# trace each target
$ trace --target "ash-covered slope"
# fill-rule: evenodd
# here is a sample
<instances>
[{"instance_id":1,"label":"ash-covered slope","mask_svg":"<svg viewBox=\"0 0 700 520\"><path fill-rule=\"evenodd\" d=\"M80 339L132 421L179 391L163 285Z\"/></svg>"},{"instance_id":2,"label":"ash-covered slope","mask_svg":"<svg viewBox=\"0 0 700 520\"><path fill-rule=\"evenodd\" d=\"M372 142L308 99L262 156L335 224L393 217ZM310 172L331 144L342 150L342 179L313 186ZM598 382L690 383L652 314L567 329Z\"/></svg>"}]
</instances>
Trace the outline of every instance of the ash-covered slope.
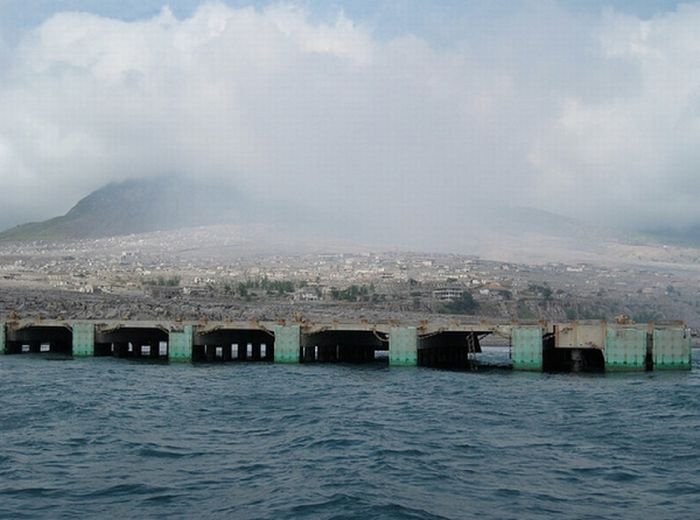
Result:
<instances>
[{"instance_id":1,"label":"ash-covered slope","mask_svg":"<svg viewBox=\"0 0 700 520\"><path fill-rule=\"evenodd\" d=\"M81 200L65 215L41 222L23 224L0 233L0 240L49 240L95 238L174 229L186 227L239 222L243 216L250 215L246 201L235 191L224 186L209 185L178 177L158 177L158 178L130 180L110 184L93 192Z\"/></svg>"}]
</instances>

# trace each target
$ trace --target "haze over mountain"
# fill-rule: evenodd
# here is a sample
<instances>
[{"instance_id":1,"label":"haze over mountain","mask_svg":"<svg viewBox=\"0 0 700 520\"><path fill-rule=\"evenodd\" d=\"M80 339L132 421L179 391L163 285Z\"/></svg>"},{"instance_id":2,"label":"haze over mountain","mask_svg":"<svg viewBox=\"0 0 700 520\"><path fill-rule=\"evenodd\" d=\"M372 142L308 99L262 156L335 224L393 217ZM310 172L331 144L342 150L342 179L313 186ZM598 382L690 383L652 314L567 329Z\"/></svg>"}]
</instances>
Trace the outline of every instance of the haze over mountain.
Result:
<instances>
[{"instance_id":1,"label":"haze over mountain","mask_svg":"<svg viewBox=\"0 0 700 520\"><path fill-rule=\"evenodd\" d=\"M40 222L23 224L0 233L0 240L44 240L95 238L175 229L191 226L201 226L219 223L238 223L248 221L252 216L253 209L247 200L228 186L216 186L181 177L158 177L143 179L132 179L117 183L111 183L91 193L82 199L64 215Z\"/></svg>"},{"instance_id":2,"label":"haze over mountain","mask_svg":"<svg viewBox=\"0 0 700 520\"><path fill-rule=\"evenodd\" d=\"M428 212L421 224L417 219L403 230L387 227L382 220L371 225L351 207L330 212L314 207L313 201L277 201L224 186L195 182L182 177L161 177L131 180L107 185L84 197L63 216L13 227L0 234L0 242L16 248L22 240L65 241L95 238L94 247L114 247L115 243L126 243L167 254L186 255L192 259L217 257L223 259L254 254L274 255L332 252L403 251L468 254L496 261L539 264L552 262L604 264L610 265L681 266L686 269L696 270L700 257L697 249L683 247L682 237L675 237L676 242L660 241L664 237L625 233L619 230L591 225L550 212L529 208L479 207L474 218L453 222L449 228L435 231ZM110 237L132 235L113 243Z\"/></svg>"},{"instance_id":3,"label":"haze over mountain","mask_svg":"<svg viewBox=\"0 0 700 520\"><path fill-rule=\"evenodd\" d=\"M276 200L263 194L245 193L225 182L215 183L209 179L199 180L179 175L166 175L157 177L134 178L105 185L82 198L65 214L42 221L23 223L0 232L0 240L53 240L97 238L171 230L192 227L232 224L239 225L272 225L280 232L289 233L291 239L307 232L334 240L363 234L361 227L355 226L350 215L341 211L328 213L322 209L316 209L307 201Z\"/></svg>"},{"instance_id":4,"label":"haze over mountain","mask_svg":"<svg viewBox=\"0 0 700 520\"><path fill-rule=\"evenodd\" d=\"M378 249L405 249L467 253L486 252L497 257L516 256L530 245L534 248L544 240L563 249L595 248L594 242L610 239L611 233L553 213L529 208L479 207L473 218L452 222L449 228L436 229L429 213L415 212L413 222L407 224L404 230L397 231L381 220L370 225L353 207L338 208L334 213L313 206L313 201L279 201L239 191L225 184L209 184L178 176L164 176L156 178L133 179L107 185L82 198L65 215L38 222L23 224L0 233L0 241L45 240L49 241L106 237L207 226L234 225L250 234L257 225L265 225L266 241L274 242L312 241L318 245L342 242L360 244ZM450 240L446 246L441 238L446 232L450 232Z\"/></svg>"}]
</instances>

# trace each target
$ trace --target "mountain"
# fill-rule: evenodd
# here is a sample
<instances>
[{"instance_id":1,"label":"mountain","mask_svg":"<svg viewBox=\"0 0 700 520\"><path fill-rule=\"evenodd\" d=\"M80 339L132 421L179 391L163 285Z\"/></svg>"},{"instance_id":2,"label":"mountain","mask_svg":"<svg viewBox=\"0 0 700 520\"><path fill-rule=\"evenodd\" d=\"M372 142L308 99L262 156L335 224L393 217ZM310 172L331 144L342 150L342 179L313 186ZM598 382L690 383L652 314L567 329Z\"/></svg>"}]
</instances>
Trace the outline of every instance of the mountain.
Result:
<instances>
[{"instance_id":1,"label":"mountain","mask_svg":"<svg viewBox=\"0 0 700 520\"><path fill-rule=\"evenodd\" d=\"M535 233L552 237L567 238L578 237L593 231L599 233L603 231L573 218L565 216L544 210L528 207L501 207L497 208L491 208L483 212L484 222L483 226L491 233L507 235L520 235L528 233Z\"/></svg>"},{"instance_id":2,"label":"mountain","mask_svg":"<svg viewBox=\"0 0 700 520\"><path fill-rule=\"evenodd\" d=\"M678 246L692 247L696 248L700 247L700 225L694 225L681 228L656 228L645 231L645 235L652 238L657 241L667 244Z\"/></svg>"},{"instance_id":3,"label":"mountain","mask_svg":"<svg viewBox=\"0 0 700 520\"><path fill-rule=\"evenodd\" d=\"M66 214L46 221L23 224L0 233L0 240L51 240L85 238L95 238L174 229L186 227L238 222L245 217L251 215L249 204L239 193L228 187L202 183L179 177L159 177L146 179L134 179L106 185L83 198Z\"/></svg>"},{"instance_id":4,"label":"mountain","mask_svg":"<svg viewBox=\"0 0 700 520\"><path fill-rule=\"evenodd\" d=\"M540 262L563 261L574 263L620 261L638 262L652 254L661 259L650 237L633 236L587 224L561 215L538 209L497 205L471 208L470 217L446 219L434 208L426 212L419 209L403 214L399 224L389 210L386 218L377 217L376 213L363 214L364 206L343 208L332 211L315 205L312 199L277 200L266 194L244 194L228 185L177 176L129 180L104 186L83 198L66 214L46 221L23 224L0 233L0 241L89 239L217 225L245 227L257 242L265 241L279 245L300 243L327 244L338 243L361 245L366 250L387 250L398 249L428 252L457 252L510 262ZM652 246L650 250L640 249L647 245Z\"/></svg>"}]
</instances>

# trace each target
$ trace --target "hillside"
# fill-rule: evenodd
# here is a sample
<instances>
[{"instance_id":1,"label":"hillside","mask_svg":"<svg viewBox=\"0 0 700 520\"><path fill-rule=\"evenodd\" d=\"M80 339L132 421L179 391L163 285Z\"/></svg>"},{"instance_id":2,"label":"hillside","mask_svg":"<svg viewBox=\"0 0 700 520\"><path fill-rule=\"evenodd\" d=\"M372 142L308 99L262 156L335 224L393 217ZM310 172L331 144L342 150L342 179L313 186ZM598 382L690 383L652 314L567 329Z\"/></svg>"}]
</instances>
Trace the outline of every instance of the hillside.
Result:
<instances>
[{"instance_id":1,"label":"hillside","mask_svg":"<svg viewBox=\"0 0 700 520\"><path fill-rule=\"evenodd\" d=\"M238 193L220 186L205 185L181 178L159 177L152 179L140 179L108 184L83 198L65 215L40 222L33 222L17 226L0 233L0 240L53 240L104 237L176 229L184 227L236 222L245 214L246 205Z\"/></svg>"},{"instance_id":2,"label":"hillside","mask_svg":"<svg viewBox=\"0 0 700 520\"><path fill-rule=\"evenodd\" d=\"M246 247L260 252L266 242L269 249L276 251L284 244L285 250L306 249L301 243L314 244L314 248L339 243L360 245L366 250L404 249L414 251L464 253L499 261L542 263L552 262L613 264L658 262L671 263L696 261L697 249L683 248L681 243L665 249L657 236L625 233L618 230L594 226L560 215L534 208L493 206L474 209L472 218L455 219L451 226L437 225L429 213L416 213L420 218L398 228L388 219L363 219L361 208L348 207L332 212L315 207L312 200L277 200L265 195L245 194L226 185L175 177L158 177L147 179L134 179L107 185L87 195L64 215L44 221L19 225L0 233L0 241L55 241L89 239L179 230L183 228L236 225L239 230L247 229L252 241ZM205 248L209 255L217 247L229 252L228 246L213 242ZM259 231L261 224L266 230L263 237Z\"/></svg>"}]
</instances>

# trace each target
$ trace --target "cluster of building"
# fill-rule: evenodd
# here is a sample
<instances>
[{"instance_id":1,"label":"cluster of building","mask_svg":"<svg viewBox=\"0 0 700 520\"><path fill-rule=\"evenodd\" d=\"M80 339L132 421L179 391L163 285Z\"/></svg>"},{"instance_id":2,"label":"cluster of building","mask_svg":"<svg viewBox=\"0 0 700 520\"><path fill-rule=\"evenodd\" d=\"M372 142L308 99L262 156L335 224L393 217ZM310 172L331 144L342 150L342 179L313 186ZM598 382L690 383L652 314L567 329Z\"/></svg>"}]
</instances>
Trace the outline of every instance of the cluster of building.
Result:
<instances>
[{"instance_id":1,"label":"cluster of building","mask_svg":"<svg viewBox=\"0 0 700 520\"><path fill-rule=\"evenodd\" d=\"M625 313L644 321L670 317L684 319L690 323L700 322L700 278L693 272L623 266L615 267L560 263L533 265L490 261L464 255L361 251L294 254L257 253L243 239L212 248L191 246L192 237L178 245L177 235L163 236L157 234L150 237L136 236L55 244L34 243L6 244L0 247L0 286L38 290L48 289L89 294L114 294L158 299L203 298L249 302L268 301L324 305L332 302L355 303L396 311L440 312L444 305L467 296L477 302L479 315L518 319L597 319Z\"/></svg>"}]
</instances>

